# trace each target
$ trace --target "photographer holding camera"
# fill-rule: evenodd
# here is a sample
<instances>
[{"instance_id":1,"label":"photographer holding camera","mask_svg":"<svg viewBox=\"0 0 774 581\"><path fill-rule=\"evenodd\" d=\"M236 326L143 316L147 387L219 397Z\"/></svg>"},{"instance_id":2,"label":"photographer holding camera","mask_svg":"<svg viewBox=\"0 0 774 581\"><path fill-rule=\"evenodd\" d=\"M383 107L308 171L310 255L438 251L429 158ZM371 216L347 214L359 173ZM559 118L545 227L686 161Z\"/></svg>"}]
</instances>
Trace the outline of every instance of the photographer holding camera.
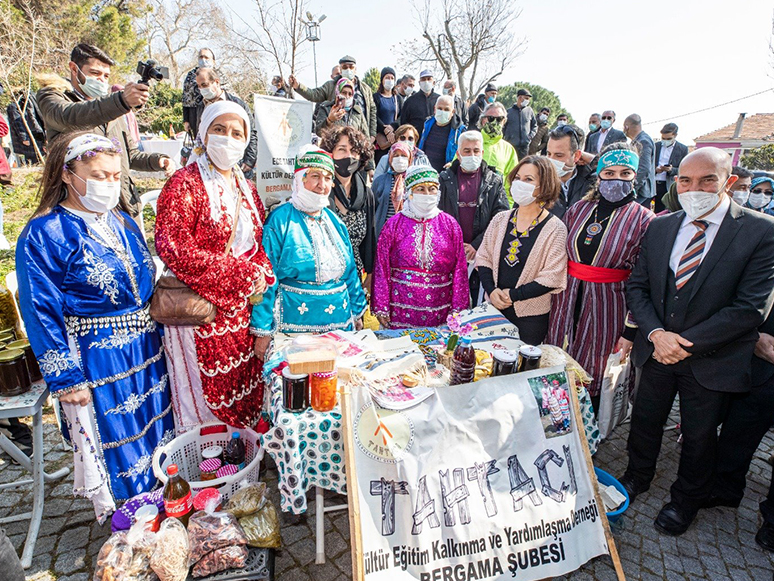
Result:
<instances>
[{"instance_id":1,"label":"photographer holding camera","mask_svg":"<svg viewBox=\"0 0 774 581\"><path fill-rule=\"evenodd\" d=\"M70 79L64 79L56 75L41 75L39 79L41 87L37 94L38 105L45 124L47 137L49 143L60 133L76 130L88 130L115 140L121 149L122 189L121 194L135 216L139 213L141 204L130 177L130 169L142 171L164 171L168 178L176 168L172 159L162 154L151 154L140 152L126 125L124 115L133 109L143 107L149 99L149 86L143 83L127 83L123 90L111 94L108 80L114 61L100 49L91 45L80 43L71 52L69 67Z\"/></svg>"}]
</instances>

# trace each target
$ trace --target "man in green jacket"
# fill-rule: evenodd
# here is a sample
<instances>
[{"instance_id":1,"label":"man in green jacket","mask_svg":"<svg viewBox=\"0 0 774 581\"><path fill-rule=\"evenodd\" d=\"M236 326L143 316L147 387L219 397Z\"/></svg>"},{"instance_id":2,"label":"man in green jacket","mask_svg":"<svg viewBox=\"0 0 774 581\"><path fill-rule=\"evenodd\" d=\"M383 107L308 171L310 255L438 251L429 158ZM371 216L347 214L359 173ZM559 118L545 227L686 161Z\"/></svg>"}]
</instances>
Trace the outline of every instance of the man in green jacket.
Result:
<instances>
[{"instance_id":1,"label":"man in green jacket","mask_svg":"<svg viewBox=\"0 0 774 581\"><path fill-rule=\"evenodd\" d=\"M134 108L143 106L149 98L149 86L138 83L127 83L123 90L111 94L108 80L114 61L99 48L81 43L72 50L69 65L70 78L66 79L55 75L42 75L38 78L41 88L37 94L38 105L43 118L49 143L62 133L82 130L96 133L117 141L122 151L122 196L134 215L138 215L142 205L130 179L130 169L142 171L164 171L168 178L176 170L174 161L163 154L151 154L140 152L130 134L124 116Z\"/></svg>"},{"instance_id":2,"label":"man in green jacket","mask_svg":"<svg viewBox=\"0 0 774 581\"><path fill-rule=\"evenodd\" d=\"M334 100L336 83L343 77L355 83L355 100L363 112L368 123L369 134L371 138L375 138L377 131L377 119L375 105L371 88L360 80L356 75L356 62L354 57L345 54L340 60L341 74L335 78L328 81L318 88L311 89L300 83L293 74L288 77L288 84L307 100L318 103Z\"/></svg>"}]
</instances>

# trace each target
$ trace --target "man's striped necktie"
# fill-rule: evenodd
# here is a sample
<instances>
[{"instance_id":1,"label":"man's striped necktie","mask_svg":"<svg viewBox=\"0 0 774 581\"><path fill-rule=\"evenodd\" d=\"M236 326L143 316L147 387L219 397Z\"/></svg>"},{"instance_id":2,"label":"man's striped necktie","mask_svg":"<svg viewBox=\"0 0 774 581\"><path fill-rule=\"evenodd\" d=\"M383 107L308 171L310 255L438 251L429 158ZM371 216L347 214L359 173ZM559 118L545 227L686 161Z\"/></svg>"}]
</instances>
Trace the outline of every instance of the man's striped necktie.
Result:
<instances>
[{"instance_id":1,"label":"man's striped necktie","mask_svg":"<svg viewBox=\"0 0 774 581\"><path fill-rule=\"evenodd\" d=\"M681 289L698 269L704 252L706 241L706 237L705 232L709 222L702 220L691 221L697 230L687 246L679 263L676 275L676 289Z\"/></svg>"}]
</instances>

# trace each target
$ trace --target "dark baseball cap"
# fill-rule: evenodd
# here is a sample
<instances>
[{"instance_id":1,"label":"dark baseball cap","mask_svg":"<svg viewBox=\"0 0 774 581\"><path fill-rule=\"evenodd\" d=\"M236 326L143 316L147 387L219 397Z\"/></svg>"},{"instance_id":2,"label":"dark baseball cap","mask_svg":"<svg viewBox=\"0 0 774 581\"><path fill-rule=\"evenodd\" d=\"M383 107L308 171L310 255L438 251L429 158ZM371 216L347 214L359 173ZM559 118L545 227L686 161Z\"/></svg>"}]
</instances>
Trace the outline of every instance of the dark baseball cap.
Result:
<instances>
[{"instance_id":1,"label":"dark baseball cap","mask_svg":"<svg viewBox=\"0 0 774 581\"><path fill-rule=\"evenodd\" d=\"M519 89L517 92L517 97L520 96L525 96L532 97L531 93L526 89Z\"/></svg>"},{"instance_id":2,"label":"dark baseball cap","mask_svg":"<svg viewBox=\"0 0 774 581\"><path fill-rule=\"evenodd\" d=\"M486 86L484 93L491 92L497 92L498 90L497 86L493 83L488 83Z\"/></svg>"}]
</instances>

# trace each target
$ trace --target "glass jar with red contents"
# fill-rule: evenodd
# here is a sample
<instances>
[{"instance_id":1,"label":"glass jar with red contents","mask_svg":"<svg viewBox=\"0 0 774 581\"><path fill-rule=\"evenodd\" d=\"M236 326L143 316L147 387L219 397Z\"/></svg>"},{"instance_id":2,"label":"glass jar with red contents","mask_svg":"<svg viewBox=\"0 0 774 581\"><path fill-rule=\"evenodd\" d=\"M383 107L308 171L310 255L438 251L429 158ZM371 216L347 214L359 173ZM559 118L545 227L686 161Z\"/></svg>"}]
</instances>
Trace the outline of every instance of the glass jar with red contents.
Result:
<instances>
[{"instance_id":1,"label":"glass jar with red contents","mask_svg":"<svg viewBox=\"0 0 774 581\"><path fill-rule=\"evenodd\" d=\"M337 400L337 371L335 370L328 372L319 372L310 374L310 378L309 382L310 388L310 404L315 411L322 412L330 411L336 406Z\"/></svg>"}]
</instances>

